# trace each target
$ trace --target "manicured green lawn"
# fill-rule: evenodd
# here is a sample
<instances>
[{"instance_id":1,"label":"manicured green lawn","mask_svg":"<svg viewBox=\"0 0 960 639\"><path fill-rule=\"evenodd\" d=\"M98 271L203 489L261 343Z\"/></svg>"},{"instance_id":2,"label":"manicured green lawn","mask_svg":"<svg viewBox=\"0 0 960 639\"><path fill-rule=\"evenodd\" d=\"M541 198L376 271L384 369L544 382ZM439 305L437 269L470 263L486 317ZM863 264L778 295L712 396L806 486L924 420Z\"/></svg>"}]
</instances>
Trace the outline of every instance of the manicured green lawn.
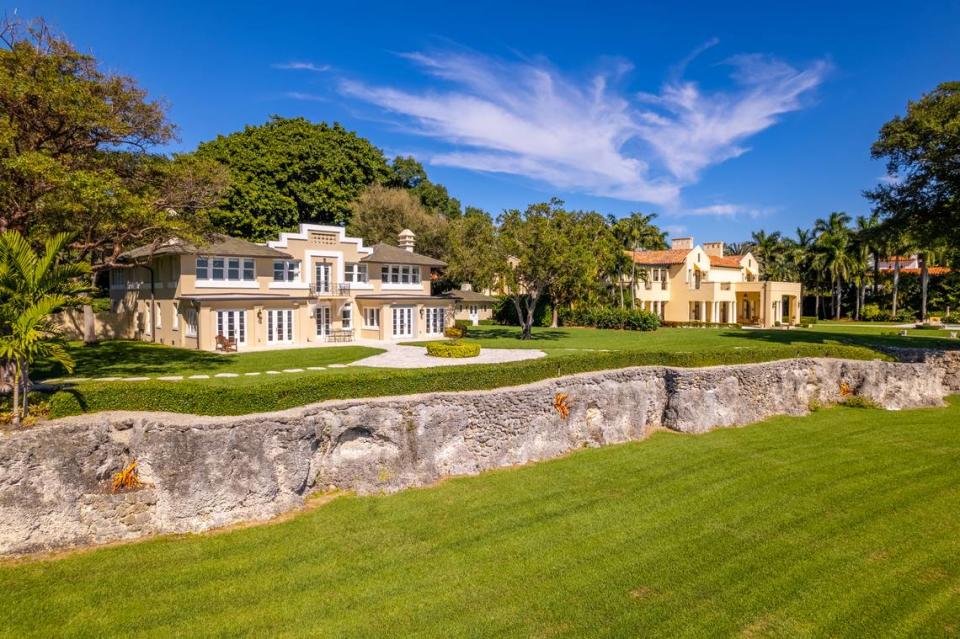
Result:
<instances>
[{"instance_id":1,"label":"manicured green lawn","mask_svg":"<svg viewBox=\"0 0 960 639\"><path fill-rule=\"evenodd\" d=\"M360 346L325 347L239 353L227 355L136 341L102 341L89 347L79 342L72 342L68 347L77 365L70 377L104 377L157 376L251 372L347 363L382 352L378 349ZM58 366L39 366L34 372L34 379L66 375L65 371Z\"/></svg>"},{"instance_id":2,"label":"manicured green lawn","mask_svg":"<svg viewBox=\"0 0 960 639\"><path fill-rule=\"evenodd\" d=\"M381 497L343 497L289 521L213 535L168 538L74 555L63 559L0 567L0 635L8 637L93 636L190 636L657 637L771 636L780 637L956 637L960 628L960 400L954 397L949 408L898 412L837 408L699 436L658 433L645 442L579 452L556 461L445 482L436 487Z\"/></svg>"},{"instance_id":3,"label":"manicured green lawn","mask_svg":"<svg viewBox=\"0 0 960 639\"><path fill-rule=\"evenodd\" d=\"M686 367L755 362L805 356L821 356L866 359L886 357L877 346L903 346L960 347L960 340L938 339L921 330L914 337L882 336L879 328L872 332L838 328L801 330L661 329L652 333L578 328L535 328L533 340L519 341L514 327L477 326L470 336L485 348L540 348L549 355L544 359L496 365L475 365L403 370L355 367L268 376L176 381L102 382L94 380L75 383L52 396L49 409L52 417L105 410L152 410L214 415L239 414L285 409L324 400L409 394L419 392L475 390L516 385L572 373L644 365L662 365ZM105 343L90 350L78 345L74 350L81 363L75 376L133 376L277 370L352 361L376 351L359 347L297 349L225 356L134 342Z\"/></svg>"}]
</instances>

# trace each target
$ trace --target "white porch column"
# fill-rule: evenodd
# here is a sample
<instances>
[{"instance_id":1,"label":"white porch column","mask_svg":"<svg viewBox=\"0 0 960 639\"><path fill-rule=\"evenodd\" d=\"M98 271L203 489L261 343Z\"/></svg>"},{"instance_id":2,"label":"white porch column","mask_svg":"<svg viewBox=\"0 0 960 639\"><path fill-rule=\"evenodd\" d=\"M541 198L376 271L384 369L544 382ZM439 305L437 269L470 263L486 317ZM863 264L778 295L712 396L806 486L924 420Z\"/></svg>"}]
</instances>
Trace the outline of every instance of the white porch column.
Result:
<instances>
[{"instance_id":1,"label":"white porch column","mask_svg":"<svg viewBox=\"0 0 960 639\"><path fill-rule=\"evenodd\" d=\"M728 316L729 323L737 323L737 305L736 301L728 303L730 304L729 311L729 318Z\"/></svg>"},{"instance_id":2,"label":"white porch column","mask_svg":"<svg viewBox=\"0 0 960 639\"><path fill-rule=\"evenodd\" d=\"M700 302L700 321L704 322L708 321L707 318L707 304L704 300L704 302Z\"/></svg>"}]
</instances>

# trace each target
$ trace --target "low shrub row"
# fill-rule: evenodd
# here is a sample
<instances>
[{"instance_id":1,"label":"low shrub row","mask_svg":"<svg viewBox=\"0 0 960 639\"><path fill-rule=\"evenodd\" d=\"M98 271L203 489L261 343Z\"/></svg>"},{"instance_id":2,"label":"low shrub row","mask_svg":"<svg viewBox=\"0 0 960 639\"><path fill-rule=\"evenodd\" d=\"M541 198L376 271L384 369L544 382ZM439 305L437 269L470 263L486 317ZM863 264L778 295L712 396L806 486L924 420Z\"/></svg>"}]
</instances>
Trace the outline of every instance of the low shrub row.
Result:
<instances>
[{"instance_id":1,"label":"low shrub row","mask_svg":"<svg viewBox=\"0 0 960 639\"><path fill-rule=\"evenodd\" d=\"M854 359L871 359L882 357L876 351L860 346L806 343L793 345L766 343L755 347L699 352L621 351L580 353L504 364L496 366L476 365L414 369L347 368L315 373L223 380L217 379L170 382L153 381L133 382L83 382L50 395L49 410L52 417L108 410L164 411L208 415L234 415L280 410L331 399L346 399L430 392L479 390L528 383L544 379L583 372L647 365L686 367L746 363L800 357L832 357Z\"/></svg>"},{"instance_id":2,"label":"low shrub row","mask_svg":"<svg viewBox=\"0 0 960 639\"><path fill-rule=\"evenodd\" d=\"M650 311L603 307L588 307L571 309L561 308L559 312L560 324L564 326L591 327L606 329L615 329L649 331L655 330L660 324L659 317Z\"/></svg>"},{"instance_id":3,"label":"low shrub row","mask_svg":"<svg viewBox=\"0 0 960 639\"><path fill-rule=\"evenodd\" d=\"M800 320L800 324L809 326L812 325L817 324L818 320L817 316L801 316Z\"/></svg>"},{"instance_id":4,"label":"low shrub row","mask_svg":"<svg viewBox=\"0 0 960 639\"><path fill-rule=\"evenodd\" d=\"M916 314L912 311L908 309L899 309L895 316L890 310L882 309L876 304L865 304L861 310L859 318L863 321L883 321L910 322L916 320Z\"/></svg>"},{"instance_id":5,"label":"low shrub row","mask_svg":"<svg viewBox=\"0 0 960 639\"><path fill-rule=\"evenodd\" d=\"M468 328L466 326L462 326L458 324L454 326L445 328L444 332L444 336L448 338L457 339L461 339L467 337L468 332Z\"/></svg>"},{"instance_id":6,"label":"low shrub row","mask_svg":"<svg viewBox=\"0 0 960 639\"><path fill-rule=\"evenodd\" d=\"M425 345L427 354L434 357L453 358L466 358L479 356L480 350L480 343L472 342L449 341L451 342L430 342Z\"/></svg>"}]
</instances>

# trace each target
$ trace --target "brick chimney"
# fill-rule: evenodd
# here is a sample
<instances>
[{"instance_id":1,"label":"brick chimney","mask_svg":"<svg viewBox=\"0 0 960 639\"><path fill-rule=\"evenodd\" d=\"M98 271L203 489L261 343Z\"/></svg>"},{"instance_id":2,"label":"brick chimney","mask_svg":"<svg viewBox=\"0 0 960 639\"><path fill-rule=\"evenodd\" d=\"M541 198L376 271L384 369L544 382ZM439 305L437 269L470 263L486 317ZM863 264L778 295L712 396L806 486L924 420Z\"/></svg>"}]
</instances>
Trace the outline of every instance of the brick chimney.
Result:
<instances>
[{"instance_id":1,"label":"brick chimney","mask_svg":"<svg viewBox=\"0 0 960 639\"><path fill-rule=\"evenodd\" d=\"M724 254L724 242L719 241L717 242L708 242L703 244L704 251L707 255L714 256L722 257Z\"/></svg>"},{"instance_id":2,"label":"brick chimney","mask_svg":"<svg viewBox=\"0 0 960 639\"><path fill-rule=\"evenodd\" d=\"M403 249L409 252L414 252L415 242L415 235L410 229L403 229L398 236L398 246Z\"/></svg>"},{"instance_id":3,"label":"brick chimney","mask_svg":"<svg viewBox=\"0 0 960 639\"><path fill-rule=\"evenodd\" d=\"M693 249L693 237L679 237L677 238L672 238L671 243L671 249Z\"/></svg>"}]
</instances>

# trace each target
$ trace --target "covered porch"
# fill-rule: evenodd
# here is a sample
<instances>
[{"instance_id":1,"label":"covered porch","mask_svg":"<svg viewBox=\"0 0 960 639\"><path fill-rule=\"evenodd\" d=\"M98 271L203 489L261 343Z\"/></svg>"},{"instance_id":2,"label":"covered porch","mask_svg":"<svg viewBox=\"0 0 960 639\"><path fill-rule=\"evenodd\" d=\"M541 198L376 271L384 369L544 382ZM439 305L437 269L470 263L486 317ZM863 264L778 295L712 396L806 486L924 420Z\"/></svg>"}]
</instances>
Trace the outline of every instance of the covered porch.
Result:
<instances>
[{"instance_id":1,"label":"covered porch","mask_svg":"<svg viewBox=\"0 0 960 639\"><path fill-rule=\"evenodd\" d=\"M797 283L763 281L765 282L741 282L736 284L737 308L737 324L767 328L796 325L800 324L800 313L801 285Z\"/></svg>"}]
</instances>

